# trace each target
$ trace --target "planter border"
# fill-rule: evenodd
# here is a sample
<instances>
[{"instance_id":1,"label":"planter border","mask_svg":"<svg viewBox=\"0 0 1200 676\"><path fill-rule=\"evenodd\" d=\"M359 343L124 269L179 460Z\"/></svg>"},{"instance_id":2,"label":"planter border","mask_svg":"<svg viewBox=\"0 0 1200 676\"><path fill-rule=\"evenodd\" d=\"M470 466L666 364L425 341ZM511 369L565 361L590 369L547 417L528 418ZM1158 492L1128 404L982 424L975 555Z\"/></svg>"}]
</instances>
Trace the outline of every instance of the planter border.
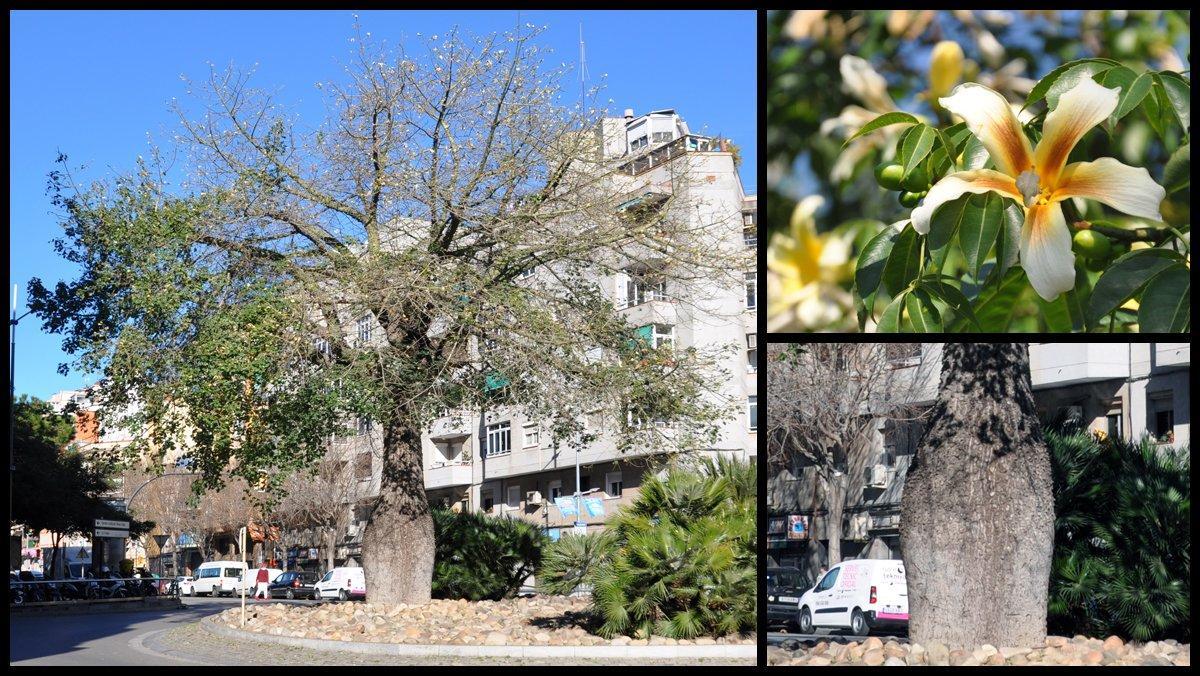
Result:
<instances>
[{"instance_id":1,"label":"planter border","mask_svg":"<svg viewBox=\"0 0 1200 676\"><path fill-rule=\"evenodd\" d=\"M129 598L72 600L51 602L33 602L9 606L10 616L54 614L93 614L117 612L134 612L154 610L167 610L180 609L184 607L179 597L135 597Z\"/></svg>"},{"instance_id":2,"label":"planter border","mask_svg":"<svg viewBox=\"0 0 1200 676\"><path fill-rule=\"evenodd\" d=\"M420 644L406 644L315 639L276 635L228 627L209 616L201 620L202 628L224 638L245 639L320 650L380 655L539 658L581 658L598 659L611 658L672 659L678 658L699 659L724 658L757 659L758 646L754 644L716 645L570 646Z\"/></svg>"}]
</instances>

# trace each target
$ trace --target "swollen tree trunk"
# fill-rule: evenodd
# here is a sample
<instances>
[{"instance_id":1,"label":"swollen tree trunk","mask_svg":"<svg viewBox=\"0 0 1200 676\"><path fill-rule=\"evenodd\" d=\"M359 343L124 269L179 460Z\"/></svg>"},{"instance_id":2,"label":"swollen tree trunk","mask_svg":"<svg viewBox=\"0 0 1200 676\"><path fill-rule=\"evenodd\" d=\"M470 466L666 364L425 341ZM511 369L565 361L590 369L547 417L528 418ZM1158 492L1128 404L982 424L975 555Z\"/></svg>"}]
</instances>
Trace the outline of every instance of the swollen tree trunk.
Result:
<instances>
[{"instance_id":1,"label":"swollen tree trunk","mask_svg":"<svg viewBox=\"0 0 1200 676\"><path fill-rule=\"evenodd\" d=\"M327 565L326 572L333 569L335 566L335 554L337 531L334 527L327 530L326 537L327 542L326 553Z\"/></svg>"},{"instance_id":2,"label":"swollen tree trunk","mask_svg":"<svg viewBox=\"0 0 1200 676\"><path fill-rule=\"evenodd\" d=\"M433 524L424 483L419 431L402 420L388 422L384 434L384 460L380 493L363 534L362 542L363 564L368 587L368 594L373 602L418 604L430 601L435 549Z\"/></svg>"},{"instance_id":3,"label":"swollen tree trunk","mask_svg":"<svg viewBox=\"0 0 1200 676\"><path fill-rule=\"evenodd\" d=\"M1027 344L945 344L943 354L941 387L931 420L906 479L901 504L901 538L907 577L911 641L926 644L936 641L952 647L1005 646L1041 646L1045 640L1048 585L1054 540L1054 516L1051 468L1032 399Z\"/></svg>"}]
</instances>

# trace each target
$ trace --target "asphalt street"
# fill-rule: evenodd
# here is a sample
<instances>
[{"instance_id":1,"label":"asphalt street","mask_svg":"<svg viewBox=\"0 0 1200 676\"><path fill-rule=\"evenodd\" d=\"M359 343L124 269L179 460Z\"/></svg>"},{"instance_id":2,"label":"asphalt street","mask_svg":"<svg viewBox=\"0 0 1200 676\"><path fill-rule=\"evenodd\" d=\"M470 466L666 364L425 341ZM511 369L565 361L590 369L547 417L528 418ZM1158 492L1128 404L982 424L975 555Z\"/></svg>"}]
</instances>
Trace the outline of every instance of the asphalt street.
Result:
<instances>
[{"instance_id":1,"label":"asphalt street","mask_svg":"<svg viewBox=\"0 0 1200 676\"><path fill-rule=\"evenodd\" d=\"M52 665L75 666L103 664L122 665L155 665L196 663L190 660L166 658L162 653L146 647L146 642L172 630L194 624L202 618L240 604L240 598L184 597L185 609L79 615L10 615L10 665ZM274 602L312 604L318 602L297 600ZM248 608L255 602L247 599Z\"/></svg>"}]
</instances>

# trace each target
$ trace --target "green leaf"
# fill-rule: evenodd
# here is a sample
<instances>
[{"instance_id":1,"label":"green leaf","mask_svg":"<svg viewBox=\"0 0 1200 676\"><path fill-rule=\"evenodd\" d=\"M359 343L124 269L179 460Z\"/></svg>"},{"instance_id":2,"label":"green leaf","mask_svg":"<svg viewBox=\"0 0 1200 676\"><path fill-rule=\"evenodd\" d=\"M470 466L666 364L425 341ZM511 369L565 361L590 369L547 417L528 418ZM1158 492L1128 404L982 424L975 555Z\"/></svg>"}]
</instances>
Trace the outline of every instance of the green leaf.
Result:
<instances>
[{"instance_id":1,"label":"green leaf","mask_svg":"<svg viewBox=\"0 0 1200 676\"><path fill-rule=\"evenodd\" d=\"M907 294L901 293L893 299L885 309L881 316L876 328L876 333L899 333L899 328L901 311L903 307L905 298Z\"/></svg>"},{"instance_id":2,"label":"green leaf","mask_svg":"<svg viewBox=\"0 0 1200 676\"><path fill-rule=\"evenodd\" d=\"M1088 274L1081 260L1076 261L1076 275L1074 288L1064 294L1071 317L1073 330L1090 330L1091 326L1088 322L1087 308L1092 289Z\"/></svg>"},{"instance_id":3,"label":"green leaf","mask_svg":"<svg viewBox=\"0 0 1200 676\"><path fill-rule=\"evenodd\" d=\"M1094 287L1089 304L1091 321L1094 325L1103 317L1120 306L1132 297L1151 279L1160 272L1181 261L1181 256L1173 251L1159 248L1152 248L1129 252L1117 259L1101 276Z\"/></svg>"},{"instance_id":4,"label":"green leaf","mask_svg":"<svg viewBox=\"0 0 1200 676\"><path fill-rule=\"evenodd\" d=\"M909 322L916 333L940 333L943 329L940 314L928 294L918 289L907 295L905 305Z\"/></svg>"},{"instance_id":5,"label":"green leaf","mask_svg":"<svg viewBox=\"0 0 1200 676\"><path fill-rule=\"evenodd\" d=\"M847 139L843 146L844 147L851 141L858 137L884 127L895 124L918 124L920 121L915 117L907 113L899 112L890 112L877 117L865 125L853 135Z\"/></svg>"},{"instance_id":6,"label":"green leaf","mask_svg":"<svg viewBox=\"0 0 1200 676\"><path fill-rule=\"evenodd\" d=\"M969 320L977 328L981 328L969 301L960 290L940 279L934 278L923 278L920 282L920 288L940 299L944 302L959 315Z\"/></svg>"},{"instance_id":7,"label":"green leaf","mask_svg":"<svg viewBox=\"0 0 1200 676\"><path fill-rule=\"evenodd\" d=\"M920 267L920 237L909 222L899 235L885 264L882 279L885 286L890 293L897 294L904 290L917 275Z\"/></svg>"},{"instance_id":8,"label":"green leaf","mask_svg":"<svg viewBox=\"0 0 1200 676\"><path fill-rule=\"evenodd\" d=\"M1152 73L1141 73L1129 87L1122 92L1117 108L1110 118L1114 124L1138 107L1141 102L1150 91L1153 81Z\"/></svg>"},{"instance_id":9,"label":"green leaf","mask_svg":"<svg viewBox=\"0 0 1200 676\"><path fill-rule=\"evenodd\" d=\"M990 192L971 196L965 202L962 209L959 239L966 263L974 275L978 276L980 268L996 240L1003 222L1004 198L994 193Z\"/></svg>"},{"instance_id":10,"label":"green leaf","mask_svg":"<svg viewBox=\"0 0 1200 676\"><path fill-rule=\"evenodd\" d=\"M1091 60L1085 60L1062 74L1049 88L1046 93L1046 99L1049 109L1052 110L1056 108L1061 95L1074 88L1083 78L1093 78L1097 75L1118 66L1115 62L1110 63Z\"/></svg>"},{"instance_id":11,"label":"green leaf","mask_svg":"<svg viewBox=\"0 0 1200 676\"><path fill-rule=\"evenodd\" d=\"M1190 143L1185 143L1174 152L1166 164L1163 175L1163 186L1169 194L1190 186Z\"/></svg>"},{"instance_id":12,"label":"green leaf","mask_svg":"<svg viewBox=\"0 0 1200 676\"><path fill-rule=\"evenodd\" d=\"M1042 318L1047 331L1059 333L1071 332L1073 327L1066 294L1061 294L1053 301L1048 302L1035 294Z\"/></svg>"},{"instance_id":13,"label":"green leaf","mask_svg":"<svg viewBox=\"0 0 1200 676\"><path fill-rule=\"evenodd\" d=\"M1054 69L1039 81L1031 90L1023 107L1026 108L1046 97L1049 90L1062 76L1078 66L1088 63L1107 64L1108 69L1121 64L1109 59L1084 59L1066 63Z\"/></svg>"},{"instance_id":14,"label":"green leaf","mask_svg":"<svg viewBox=\"0 0 1200 676\"><path fill-rule=\"evenodd\" d=\"M967 141L963 153L963 166L964 170L971 170L984 168L988 161L990 156L985 146L980 142L978 138L971 136Z\"/></svg>"},{"instance_id":15,"label":"green leaf","mask_svg":"<svg viewBox=\"0 0 1200 676\"><path fill-rule=\"evenodd\" d=\"M1171 71L1161 71L1155 74L1155 80L1162 88L1171 110L1186 134L1190 128L1190 82L1179 74Z\"/></svg>"},{"instance_id":16,"label":"green leaf","mask_svg":"<svg viewBox=\"0 0 1200 676\"><path fill-rule=\"evenodd\" d=\"M1138 310L1138 320L1141 333L1176 333L1189 331L1190 325L1190 272L1186 266L1181 263L1176 263L1156 275L1146 287Z\"/></svg>"},{"instance_id":17,"label":"green leaf","mask_svg":"<svg viewBox=\"0 0 1200 676\"><path fill-rule=\"evenodd\" d=\"M1003 276L997 284L984 287L974 305L975 314L982 331L1003 333L1008 331L1018 299L1028 287L1024 271L1018 266L1014 266Z\"/></svg>"},{"instance_id":18,"label":"green leaf","mask_svg":"<svg viewBox=\"0 0 1200 676\"><path fill-rule=\"evenodd\" d=\"M1137 78L1136 73L1127 67L1117 66L1098 74L1094 79L1101 85L1111 89L1115 87L1119 89L1119 101L1128 91ZM1105 122L1107 132L1111 135L1117 122L1115 111ZM1120 104L1118 100L1118 109Z\"/></svg>"},{"instance_id":19,"label":"green leaf","mask_svg":"<svg viewBox=\"0 0 1200 676\"><path fill-rule=\"evenodd\" d=\"M895 242L899 234L894 228L888 226L870 240L859 255L856 267L855 280L859 295L864 298L874 293L882 278L885 264L892 251Z\"/></svg>"},{"instance_id":20,"label":"green leaf","mask_svg":"<svg viewBox=\"0 0 1200 676\"><path fill-rule=\"evenodd\" d=\"M959 153L971 134L964 123L959 123L944 130L937 130L939 143L931 153L930 158L931 176L935 177L944 175L952 169Z\"/></svg>"},{"instance_id":21,"label":"green leaf","mask_svg":"<svg viewBox=\"0 0 1200 676\"><path fill-rule=\"evenodd\" d=\"M1170 111L1170 103L1159 79L1153 77L1154 81L1150 92L1143 101L1142 110L1155 133L1161 140L1166 141L1166 132L1174 115Z\"/></svg>"},{"instance_id":22,"label":"green leaf","mask_svg":"<svg viewBox=\"0 0 1200 676\"><path fill-rule=\"evenodd\" d=\"M935 130L927 125L921 124L909 130L897 159L904 164L904 171L906 175L919 165L928 155L937 137Z\"/></svg>"}]
</instances>

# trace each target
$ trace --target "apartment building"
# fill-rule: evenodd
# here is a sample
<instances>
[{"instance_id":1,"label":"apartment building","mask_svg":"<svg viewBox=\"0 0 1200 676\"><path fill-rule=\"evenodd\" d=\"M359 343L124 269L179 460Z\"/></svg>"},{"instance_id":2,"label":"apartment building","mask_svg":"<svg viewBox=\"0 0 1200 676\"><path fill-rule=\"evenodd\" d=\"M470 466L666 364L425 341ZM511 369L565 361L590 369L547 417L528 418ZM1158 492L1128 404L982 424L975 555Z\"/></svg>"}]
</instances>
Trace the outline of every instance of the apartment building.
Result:
<instances>
[{"instance_id":1,"label":"apartment building","mask_svg":"<svg viewBox=\"0 0 1200 676\"><path fill-rule=\"evenodd\" d=\"M432 504L524 519L542 525L553 539L580 521L589 529L600 528L613 513L635 496L658 451L651 449L623 454L598 426L599 440L581 451L551 447L547 423L505 410L457 411L434 422L422 437L426 488ZM730 454L755 459L757 444L757 272L752 268L745 270L736 289L716 282L679 291L637 269L598 276L597 282L610 292L615 307L651 344L691 347L733 346L721 368L730 375L718 388L720 396L740 412L724 425L717 443L698 452ZM673 110L657 110L637 117L628 109L623 117L604 119L596 130L599 150L614 166L630 197L619 209L661 202L674 195L695 206L696 222L716 224L731 245L754 251L757 229L757 199L744 193L729 140L691 134L685 121ZM357 421L357 436L332 440L330 453L351 463L357 483L351 524L335 555L338 561L357 558L361 551L361 535L372 497L378 494L382 463L382 431L368 419ZM577 462L579 467L580 514L573 513ZM676 180L685 166L689 181ZM370 338L370 322L360 328ZM599 425L589 417L588 426Z\"/></svg>"},{"instance_id":2,"label":"apartment building","mask_svg":"<svg viewBox=\"0 0 1200 676\"><path fill-rule=\"evenodd\" d=\"M1186 343L1030 343L1030 371L1035 403L1043 420L1072 417L1097 434L1135 440L1149 434L1158 443L1178 446L1190 443L1190 345ZM924 429L921 419L901 422L880 421L871 450L851 461L847 475L857 477L846 497L841 546L843 558L900 558L899 515L905 475ZM795 565L812 575L826 561L825 506L818 503L814 469L796 465L769 478L768 561L773 565ZM894 367L910 375L914 404L931 404L936 398L940 379L941 343L895 344L889 358Z\"/></svg>"}]
</instances>

